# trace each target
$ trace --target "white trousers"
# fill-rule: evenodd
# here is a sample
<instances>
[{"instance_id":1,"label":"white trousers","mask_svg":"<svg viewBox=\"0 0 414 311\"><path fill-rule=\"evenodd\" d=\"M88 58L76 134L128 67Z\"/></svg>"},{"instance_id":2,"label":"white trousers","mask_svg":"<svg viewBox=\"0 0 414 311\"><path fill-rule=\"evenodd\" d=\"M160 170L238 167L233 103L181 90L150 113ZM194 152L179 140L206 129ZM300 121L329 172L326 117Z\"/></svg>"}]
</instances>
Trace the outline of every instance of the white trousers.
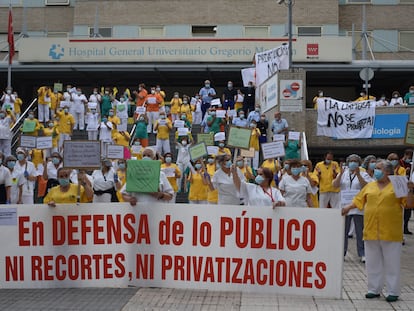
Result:
<instances>
[{"instance_id":1,"label":"white trousers","mask_svg":"<svg viewBox=\"0 0 414 311\"><path fill-rule=\"evenodd\" d=\"M47 104L38 104L38 121L41 122L48 122L49 120L49 105Z\"/></svg>"},{"instance_id":2,"label":"white trousers","mask_svg":"<svg viewBox=\"0 0 414 311\"><path fill-rule=\"evenodd\" d=\"M0 139L0 152L2 152L5 156L6 157L11 155L11 139Z\"/></svg>"},{"instance_id":3,"label":"white trousers","mask_svg":"<svg viewBox=\"0 0 414 311\"><path fill-rule=\"evenodd\" d=\"M88 140L90 141L99 139L98 138L98 130L91 130L86 132L88 132Z\"/></svg>"},{"instance_id":4,"label":"white trousers","mask_svg":"<svg viewBox=\"0 0 414 311\"><path fill-rule=\"evenodd\" d=\"M402 242L394 242L378 240L369 240L365 242L366 268L368 288L368 292L376 294L380 294L384 285L384 278L387 294L386 296L390 295L399 296L400 294L400 276L401 254Z\"/></svg>"},{"instance_id":5,"label":"white trousers","mask_svg":"<svg viewBox=\"0 0 414 311\"><path fill-rule=\"evenodd\" d=\"M171 152L169 139L156 139L156 148L158 153L162 155L163 155L166 153L167 153Z\"/></svg>"},{"instance_id":6,"label":"white trousers","mask_svg":"<svg viewBox=\"0 0 414 311\"><path fill-rule=\"evenodd\" d=\"M85 126L85 123L84 112L74 112L73 114L75 121L74 128L72 129L77 129L79 126L79 130L84 130Z\"/></svg>"},{"instance_id":7,"label":"white trousers","mask_svg":"<svg viewBox=\"0 0 414 311\"><path fill-rule=\"evenodd\" d=\"M150 111L152 112L147 112L148 121L147 132L150 133L152 132L153 126L155 122L155 121L159 119L159 114L158 110L157 112ZM156 131L153 132L156 133Z\"/></svg>"},{"instance_id":8,"label":"white trousers","mask_svg":"<svg viewBox=\"0 0 414 311\"><path fill-rule=\"evenodd\" d=\"M66 140L71 140L71 136L69 134L61 133L59 137L59 148L61 152L64 144L65 139Z\"/></svg>"},{"instance_id":9,"label":"white trousers","mask_svg":"<svg viewBox=\"0 0 414 311\"><path fill-rule=\"evenodd\" d=\"M324 193L319 193L319 207L322 208L327 208L328 204L329 202L331 206L331 208L337 209L341 208L341 204L340 199L341 199L340 192L322 192Z\"/></svg>"},{"instance_id":10,"label":"white trousers","mask_svg":"<svg viewBox=\"0 0 414 311\"><path fill-rule=\"evenodd\" d=\"M117 127L117 129L119 132L124 131L124 132L127 131L128 118L127 117L125 118L120 118L120 122L121 122Z\"/></svg>"},{"instance_id":11,"label":"white trousers","mask_svg":"<svg viewBox=\"0 0 414 311\"><path fill-rule=\"evenodd\" d=\"M107 193L104 193L100 195L99 196L95 194L93 196L93 203L107 203L111 202L111 194Z\"/></svg>"}]
</instances>

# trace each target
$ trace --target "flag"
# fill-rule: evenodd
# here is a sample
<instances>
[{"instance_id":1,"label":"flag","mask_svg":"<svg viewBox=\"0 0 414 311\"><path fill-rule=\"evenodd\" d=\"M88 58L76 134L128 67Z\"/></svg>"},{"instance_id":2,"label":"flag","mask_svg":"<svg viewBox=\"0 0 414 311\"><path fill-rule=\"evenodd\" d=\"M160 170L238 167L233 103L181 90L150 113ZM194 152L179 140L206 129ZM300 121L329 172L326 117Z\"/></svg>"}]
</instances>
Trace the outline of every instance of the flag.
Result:
<instances>
[{"instance_id":1,"label":"flag","mask_svg":"<svg viewBox=\"0 0 414 311\"><path fill-rule=\"evenodd\" d=\"M14 40L14 36L12 20L12 9L11 4L9 8L8 27L8 36L9 54L9 64L12 64L12 60L15 53Z\"/></svg>"}]
</instances>

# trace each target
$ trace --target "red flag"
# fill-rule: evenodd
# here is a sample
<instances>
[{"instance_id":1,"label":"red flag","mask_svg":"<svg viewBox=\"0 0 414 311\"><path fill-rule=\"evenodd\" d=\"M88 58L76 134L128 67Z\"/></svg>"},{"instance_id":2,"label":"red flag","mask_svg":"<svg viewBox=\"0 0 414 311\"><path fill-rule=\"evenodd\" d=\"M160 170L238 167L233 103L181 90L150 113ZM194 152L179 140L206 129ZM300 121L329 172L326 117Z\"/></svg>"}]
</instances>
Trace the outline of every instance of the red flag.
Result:
<instances>
[{"instance_id":1,"label":"red flag","mask_svg":"<svg viewBox=\"0 0 414 311\"><path fill-rule=\"evenodd\" d=\"M12 60L15 53L14 40L14 36L12 20L12 9L10 5L9 9L8 26L8 36L9 54L9 64L12 64Z\"/></svg>"}]
</instances>

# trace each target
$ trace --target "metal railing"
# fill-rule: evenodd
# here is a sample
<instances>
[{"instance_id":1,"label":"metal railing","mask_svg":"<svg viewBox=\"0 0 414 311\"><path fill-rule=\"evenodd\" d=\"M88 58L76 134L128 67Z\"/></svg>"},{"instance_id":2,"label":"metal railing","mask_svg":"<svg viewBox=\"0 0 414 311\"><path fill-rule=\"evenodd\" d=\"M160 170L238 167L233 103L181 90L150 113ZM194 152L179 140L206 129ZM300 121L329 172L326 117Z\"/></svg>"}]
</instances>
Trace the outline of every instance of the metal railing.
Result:
<instances>
[{"instance_id":1,"label":"metal railing","mask_svg":"<svg viewBox=\"0 0 414 311\"><path fill-rule=\"evenodd\" d=\"M35 105L37 101L36 97L30 104L27 109L23 112L13 125L11 129L12 135L12 140L11 147L14 151L16 147L19 142L21 134L21 128L25 119L27 118L28 113L30 110L35 111L37 110L37 106Z\"/></svg>"}]
</instances>

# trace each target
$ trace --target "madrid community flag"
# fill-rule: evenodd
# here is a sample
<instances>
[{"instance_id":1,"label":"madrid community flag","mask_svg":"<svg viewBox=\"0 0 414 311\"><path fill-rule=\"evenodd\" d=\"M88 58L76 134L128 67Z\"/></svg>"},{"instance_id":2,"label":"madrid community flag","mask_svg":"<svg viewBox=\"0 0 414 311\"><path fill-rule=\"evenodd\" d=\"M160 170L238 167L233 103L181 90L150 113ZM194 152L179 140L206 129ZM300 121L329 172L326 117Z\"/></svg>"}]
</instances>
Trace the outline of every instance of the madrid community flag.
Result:
<instances>
[{"instance_id":1,"label":"madrid community flag","mask_svg":"<svg viewBox=\"0 0 414 311\"><path fill-rule=\"evenodd\" d=\"M12 8L10 4L9 8L8 27L8 36L9 54L9 64L12 64L12 60L15 53L14 40L14 36L12 18Z\"/></svg>"}]
</instances>

